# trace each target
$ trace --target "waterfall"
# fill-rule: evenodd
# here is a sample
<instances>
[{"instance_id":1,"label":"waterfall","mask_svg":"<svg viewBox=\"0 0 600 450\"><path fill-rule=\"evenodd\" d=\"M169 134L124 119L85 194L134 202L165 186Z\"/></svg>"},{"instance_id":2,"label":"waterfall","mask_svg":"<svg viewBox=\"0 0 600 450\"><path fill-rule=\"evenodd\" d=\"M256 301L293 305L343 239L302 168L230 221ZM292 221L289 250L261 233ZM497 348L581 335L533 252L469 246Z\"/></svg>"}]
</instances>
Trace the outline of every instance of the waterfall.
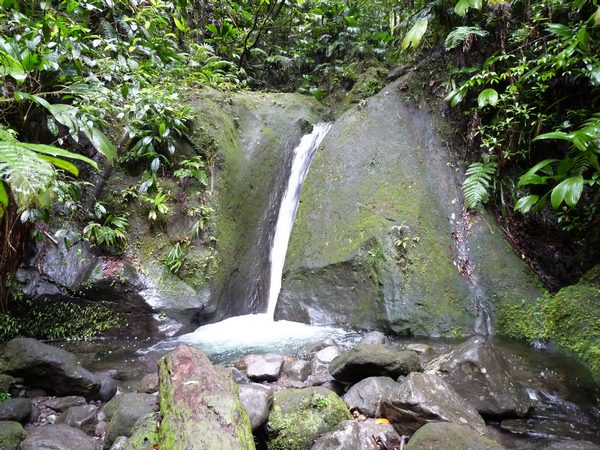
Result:
<instances>
[{"instance_id":1,"label":"waterfall","mask_svg":"<svg viewBox=\"0 0 600 450\"><path fill-rule=\"evenodd\" d=\"M268 300L267 317L273 318L277 301L281 288L283 270L289 241L300 197L303 184L313 157L316 150L331 127L329 123L316 124L311 133L303 137L294 152L290 175L286 189L281 202L270 253L270 283Z\"/></svg>"}]
</instances>

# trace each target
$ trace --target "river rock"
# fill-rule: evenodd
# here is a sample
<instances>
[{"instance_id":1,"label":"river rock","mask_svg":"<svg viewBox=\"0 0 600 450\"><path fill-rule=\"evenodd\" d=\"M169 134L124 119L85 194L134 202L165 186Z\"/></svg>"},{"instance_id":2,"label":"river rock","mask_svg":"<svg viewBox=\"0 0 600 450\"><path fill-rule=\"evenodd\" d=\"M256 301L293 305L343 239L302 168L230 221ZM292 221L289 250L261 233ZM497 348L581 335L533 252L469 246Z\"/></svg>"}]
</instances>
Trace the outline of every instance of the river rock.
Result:
<instances>
[{"instance_id":1,"label":"river rock","mask_svg":"<svg viewBox=\"0 0 600 450\"><path fill-rule=\"evenodd\" d=\"M44 389L55 395L81 395L87 397L91 397L97 393L100 388L100 378L78 365L75 355L56 347L51 346L30 338L17 338L8 342L0 362L3 371L12 375L24 377L30 386Z\"/></svg>"},{"instance_id":2,"label":"river rock","mask_svg":"<svg viewBox=\"0 0 600 450\"><path fill-rule=\"evenodd\" d=\"M162 419L159 431L159 448L171 449L176 445L189 450L199 449L232 450L255 449L250 420L238 397L236 385L230 377L214 367L203 353L184 345L179 346L159 361L159 382L160 402Z\"/></svg>"},{"instance_id":3,"label":"river rock","mask_svg":"<svg viewBox=\"0 0 600 450\"><path fill-rule=\"evenodd\" d=\"M152 413L138 419L133 427L131 435L123 447L124 450L152 450L158 448L158 428L160 421L160 413Z\"/></svg>"},{"instance_id":4,"label":"river rock","mask_svg":"<svg viewBox=\"0 0 600 450\"><path fill-rule=\"evenodd\" d=\"M310 450L375 450L401 448L400 444L401 438L390 424L378 423L374 419L369 419L364 421L344 421L338 426L336 430L325 434L320 437ZM376 444L373 437L380 439L384 446Z\"/></svg>"},{"instance_id":5,"label":"river rock","mask_svg":"<svg viewBox=\"0 0 600 450\"><path fill-rule=\"evenodd\" d=\"M284 358L282 355L272 354L264 355L258 358L247 366L247 374L250 379L254 381L268 381L272 382L277 380L281 373L284 362Z\"/></svg>"},{"instance_id":6,"label":"river rock","mask_svg":"<svg viewBox=\"0 0 600 450\"><path fill-rule=\"evenodd\" d=\"M351 411L357 410L362 414L368 417L380 417L381 413L380 407L382 397L386 392L395 388L398 384L392 378L386 377L369 377L353 385L343 397L343 400Z\"/></svg>"},{"instance_id":7,"label":"river rock","mask_svg":"<svg viewBox=\"0 0 600 450\"><path fill-rule=\"evenodd\" d=\"M25 438L26 434L25 430L20 423L13 421L0 421L0 449L5 450L19 450L20 445L21 441Z\"/></svg>"},{"instance_id":8,"label":"river rock","mask_svg":"<svg viewBox=\"0 0 600 450\"><path fill-rule=\"evenodd\" d=\"M100 379L101 386L98 392L94 397L95 399L103 402L107 402L113 398L116 395L118 388L117 382L109 374L103 373L98 375Z\"/></svg>"},{"instance_id":9,"label":"river rock","mask_svg":"<svg viewBox=\"0 0 600 450\"><path fill-rule=\"evenodd\" d=\"M304 382L308 377L311 373L311 366L309 362L304 360L299 359L294 362L289 368L285 369L285 374L286 378L292 381L300 382Z\"/></svg>"},{"instance_id":10,"label":"river rock","mask_svg":"<svg viewBox=\"0 0 600 450\"><path fill-rule=\"evenodd\" d=\"M338 345L332 338L328 338L322 340L304 345L298 352L298 357L306 360L310 360L314 354L323 349L327 347L336 346Z\"/></svg>"},{"instance_id":11,"label":"river rock","mask_svg":"<svg viewBox=\"0 0 600 450\"><path fill-rule=\"evenodd\" d=\"M390 420L402 434L411 434L427 423L440 421L456 423L469 426L483 435L486 430L484 421L474 407L469 404L443 379L439 375L413 372L407 376L405 380L383 396L381 404L381 414Z\"/></svg>"},{"instance_id":12,"label":"river rock","mask_svg":"<svg viewBox=\"0 0 600 450\"><path fill-rule=\"evenodd\" d=\"M505 448L497 443L483 436L469 427L455 423L441 422L430 422L421 427L411 438L405 450L501 450Z\"/></svg>"},{"instance_id":13,"label":"river rock","mask_svg":"<svg viewBox=\"0 0 600 450\"><path fill-rule=\"evenodd\" d=\"M379 331L371 331L362 337L358 344L372 345L385 344L389 341L388 340L385 334Z\"/></svg>"},{"instance_id":14,"label":"river rock","mask_svg":"<svg viewBox=\"0 0 600 450\"><path fill-rule=\"evenodd\" d=\"M60 415L55 423L59 424L62 423L66 424L72 427L82 429L87 435L94 435L97 419L98 407L94 405L89 405L85 405L69 407L65 412Z\"/></svg>"},{"instance_id":15,"label":"river rock","mask_svg":"<svg viewBox=\"0 0 600 450\"><path fill-rule=\"evenodd\" d=\"M124 436L119 436L114 442L112 446L111 445L110 450L125 450L129 442L128 438Z\"/></svg>"},{"instance_id":16,"label":"river rock","mask_svg":"<svg viewBox=\"0 0 600 450\"><path fill-rule=\"evenodd\" d=\"M0 392L6 393L10 393L12 388L15 383L15 378L9 375L4 374L0 374Z\"/></svg>"},{"instance_id":17,"label":"river rock","mask_svg":"<svg viewBox=\"0 0 600 450\"><path fill-rule=\"evenodd\" d=\"M44 404L55 411L61 412L65 411L69 408L76 406L86 405L86 401L84 397L76 396L68 396L64 397L59 397L47 400Z\"/></svg>"},{"instance_id":18,"label":"river rock","mask_svg":"<svg viewBox=\"0 0 600 450\"><path fill-rule=\"evenodd\" d=\"M0 401L0 421L10 421L23 422L29 417L32 411L32 404L30 399L24 398L11 398Z\"/></svg>"},{"instance_id":19,"label":"river rock","mask_svg":"<svg viewBox=\"0 0 600 450\"><path fill-rule=\"evenodd\" d=\"M253 383L251 384L244 384L239 386L239 396L242 404L248 413L252 425L252 429L255 430L261 426L267 419L273 400L273 391L268 387L258 384Z\"/></svg>"},{"instance_id":20,"label":"river rock","mask_svg":"<svg viewBox=\"0 0 600 450\"><path fill-rule=\"evenodd\" d=\"M109 448L116 438L120 436L130 437L134 425L139 418L151 413L157 409L157 395L140 393L125 393L115 397L105 405L103 410L106 416L108 422L105 441L105 448Z\"/></svg>"},{"instance_id":21,"label":"river rock","mask_svg":"<svg viewBox=\"0 0 600 450\"><path fill-rule=\"evenodd\" d=\"M395 378L401 375L406 375L412 372L421 370L421 364L418 356L415 352L409 351L400 351L388 345L358 345L348 351L343 353L332 361L329 366L329 370L332 376L339 381L348 382L356 382L362 379L373 376L387 376Z\"/></svg>"},{"instance_id":22,"label":"river rock","mask_svg":"<svg viewBox=\"0 0 600 450\"><path fill-rule=\"evenodd\" d=\"M411 343L406 345L406 350L409 350L417 352L415 353L426 354L431 353L433 350L432 346L427 344L417 343Z\"/></svg>"},{"instance_id":23,"label":"river rock","mask_svg":"<svg viewBox=\"0 0 600 450\"><path fill-rule=\"evenodd\" d=\"M97 440L88 436L80 430L63 424L38 427L32 429L21 444L21 450L40 450L44 449L53 450L98 450L102 447Z\"/></svg>"},{"instance_id":24,"label":"river rock","mask_svg":"<svg viewBox=\"0 0 600 450\"><path fill-rule=\"evenodd\" d=\"M578 440L562 440L543 447L543 450L600 450L600 445L588 441Z\"/></svg>"},{"instance_id":25,"label":"river rock","mask_svg":"<svg viewBox=\"0 0 600 450\"><path fill-rule=\"evenodd\" d=\"M426 371L432 373L438 373L463 397L476 408L483 417L497 418L508 417L524 417L531 407L531 402L525 389L513 379L509 365L497 348L484 337L478 336L470 339L449 353L440 356L431 361L426 367Z\"/></svg>"},{"instance_id":26,"label":"river rock","mask_svg":"<svg viewBox=\"0 0 600 450\"><path fill-rule=\"evenodd\" d=\"M342 421L351 418L348 410L342 400L334 392L322 387L310 387L301 389L286 389L275 393L273 405L269 414L266 426L267 436L267 449L272 450L303 450L311 447L317 435L331 431Z\"/></svg>"},{"instance_id":27,"label":"river rock","mask_svg":"<svg viewBox=\"0 0 600 450\"><path fill-rule=\"evenodd\" d=\"M138 392L145 393L153 393L158 391L159 384L158 377L158 373L151 373L145 375L140 382L139 389L138 387Z\"/></svg>"}]
</instances>

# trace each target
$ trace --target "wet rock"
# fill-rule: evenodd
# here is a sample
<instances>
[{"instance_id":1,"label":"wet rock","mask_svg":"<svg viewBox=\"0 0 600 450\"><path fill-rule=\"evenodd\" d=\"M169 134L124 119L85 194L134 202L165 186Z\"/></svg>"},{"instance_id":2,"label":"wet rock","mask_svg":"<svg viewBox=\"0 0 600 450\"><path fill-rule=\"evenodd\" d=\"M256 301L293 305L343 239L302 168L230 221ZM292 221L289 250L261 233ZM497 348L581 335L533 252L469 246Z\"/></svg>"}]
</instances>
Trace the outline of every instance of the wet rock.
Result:
<instances>
[{"instance_id":1,"label":"wet rock","mask_svg":"<svg viewBox=\"0 0 600 450\"><path fill-rule=\"evenodd\" d=\"M372 345L385 344L389 341L388 340L385 334L379 331L371 331L362 337L358 344Z\"/></svg>"},{"instance_id":2,"label":"wet rock","mask_svg":"<svg viewBox=\"0 0 600 450\"><path fill-rule=\"evenodd\" d=\"M455 423L441 422L431 422L421 427L411 438L405 450L497 450L501 450L505 447L483 436L469 427Z\"/></svg>"},{"instance_id":3,"label":"wet rock","mask_svg":"<svg viewBox=\"0 0 600 450\"><path fill-rule=\"evenodd\" d=\"M310 450L379 450L383 448L391 449L400 447L401 438L390 424L378 424L374 419L370 419L363 421L344 421L338 426L336 430L325 434L320 437ZM375 443L373 437L379 438L385 447Z\"/></svg>"},{"instance_id":4,"label":"wet rock","mask_svg":"<svg viewBox=\"0 0 600 450\"><path fill-rule=\"evenodd\" d=\"M325 388L335 393L340 396L343 395L347 388L347 385L336 380L332 379L320 384L320 386Z\"/></svg>"},{"instance_id":5,"label":"wet rock","mask_svg":"<svg viewBox=\"0 0 600 450\"><path fill-rule=\"evenodd\" d=\"M81 429L81 430L90 435L94 435L97 419L98 407L94 405L83 405L79 406L75 406L68 408L65 412L60 415L55 423L59 424L63 423L72 427Z\"/></svg>"},{"instance_id":6,"label":"wet rock","mask_svg":"<svg viewBox=\"0 0 600 450\"><path fill-rule=\"evenodd\" d=\"M32 404L30 399L24 398L10 398L0 402L0 421L10 421L23 422L30 416L32 409Z\"/></svg>"},{"instance_id":7,"label":"wet rock","mask_svg":"<svg viewBox=\"0 0 600 450\"><path fill-rule=\"evenodd\" d=\"M298 352L298 357L306 360L310 360L314 354L323 349L327 347L336 346L337 348L337 343L332 339L328 338L328 339L321 340L313 343L307 344L301 348Z\"/></svg>"},{"instance_id":8,"label":"wet rock","mask_svg":"<svg viewBox=\"0 0 600 450\"><path fill-rule=\"evenodd\" d=\"M27 398L30 398L43 397L47 396L47 392L45 390L37 388L33 388L35 389L31 389L27 390L26 395Z\"/></svg>"},{"instance_id":9,"label":"wet rock","mask_svg":"<svg viewBox=\"0 0 600 450\"><path fill-rule=\"evenodd\" d=\"M246 384L250 383L250 380L247 375L238 369L234 367L230 367L232 368L229 368L229 373L233 380L238 384Z\"/></svg>"},{"instance_id":10,"label":"wet rock","mask_svg":"<svg viewBox=\"0 0 600 450\"><path fill-rule=\"evenodd\" d=\"M387 345L358 345L349 351L343 353L332 361L329 366L329 370L332 376L339 381L350 382L356 382L362 379L373 376L387 376L395 378L401 375L406 375L415 371L421 370L421 364L418 356L415 352L409 351L400 351Z\"/></svg>"},{"instance_id":11,"label":"wet rock","mask_svg":"<svg viewBox=\"0 0 600 450\"><path fill-rule=\"evenodd\" d=\"M5 392L9 393L16 382L14 377L4 374L0 374L0 392Z\"/></svg>"},{"instance_id":12,"label":"wet rock","mask_svg":"<svg viewBox=\"0 0 600 450\"><path fill-rule=\"evenodd\" d=\"M151 413L157 409L157 399L156 395L139 393L127 393L116 396L109 402L105 406L103 410L106 415L108 423L105 441L105 448L109 447L117 437L122 436L130 437L132 431L132 427L139 418Z\"/></svg>"},{"instance_id":13,"label":"wet rock","mask_svg":"<svg viewBox=\"0 0 600 450\"><path fill-rule=\"evenodd\" d=\"M128 443L129 443L129 439L127 437L123 436L119 436L114 442L112 446L111 445L110 450L125 450Z\"/></svg>"},{"instance_id":14,"label":"wet rock","mask_svg":"<svg viewBox=\"0 0 600 450\"><path fill-rule=\"evenodd\" d=\"M51 346L30 338L17 338L8 342L0 362L3 371L12 375L22 376L30 386L44 389L55 395L79 395L90 397L96 394L100 387L100 381L98 377L77 364L77 360L74 355L59 348Z\"/></svg>"},{"instance_id":15,"label":"wet rock","mask_svg":"<svg viewBox=\"0 0 600 450\"><path fill-rule=\"evenodd\" d=\"M117 383L110 375L106 374L100 374L99 376L101 385L99 390L97 394L95 395L95 399L99 400L103 402L107 402L112 399L115 395L118 389Z\"/></svg>"},{"instance_id":16,"label":"wet rock","mask_svg":"<svg viewBox=\"0 0 600 450\"><path fill-rule=\"evenodd\" d=\"M19 450L20 445L21 441L25 438L26 434L25 430L20 423L13 421L0 421L0 449L5 450Z\"/></svg>"},{"instance_id":17,"label":"wet rock","mask_svg":"<svg viewBox=\"0 0 600 450\"><path fill-rule=\"evenodd\" d=\"M57 425L45 426L32 429L21 444L21 450L39 450L43 449L78 450L98 450L102 447L99 442L93 438L88 436L80 430L63 424Z\"/></svg>"},{"instance_id":18,"label":"wet rock","mask_svg":"<svg viewBox=\"0 0 600 450\"><path fill-rule=\"evenodd\" d=\"M474 407L469 404L446 382L439 375L413 372L406 377L403 383L399 384L392 390L385 393L381 402L381 414L388 419L404 434L412 434L422 426L429 422L451 422L469 426L483 435L486 430L483 420Z\"/></svg>"},{"instance_id":19,"label":"wet rock","mask_svg":"<svg viewBox=\"0 0 600 450\"><path fill-rule=\"evenodd\" d=\"M62 412L72 407L77 406L85 405L86 401L84 397L76 396L69 396L65 397L59 397L52 399L47 400L45 403L46 406L58 412Z\"/></svg>"},{"instance_id":20,"label":"wet rock","mask_svg":"<svg viewBox=\"0 0 600 450\"><path fill-rule=\"evenodd\" d=\"M420 354L427 354L432 352L433 350L432 346L425 344L416 343L412 343L407 345L406 346L406 350L410 350Z\"/></svg>"},{"instance_id":21,"label":"wet rock","mask_svg":"<svg viewBox=\"0 0 600 450\"><path fill-rule=\"evenodd\" d=\"M257 359L249 364L247 370L247 374L250 379L254 381L276 381L279 377L283 368L284 358L282 355L272 354L268 354Z\"/></svg>"},{"instance_id":22,"label":"wet rock","mask_svg":"<svg viewBox=\"0 0 600 450\"><path fill-rule=\"evenodd\" d=\"M160 416L159 413L153 413L142 417L137 420L133 427L131 435L124 447L124 450L152 450L158 448L158 428L160 420Z\"/></svg>"},{"instance_id":23,"label":"wet rock","mask_svg":"<svg viewBox=\"0 0 600 450\"><path fill-rule=\"evenodd\" d=\"M162 419L159 431L159 448L174 448L174 445L191 450L198 449L232 450L255 449L250 420L239 399L234 381L228 376L214 367L203 353L184 345L180 346L159 361L159 382L160 402Z\"/></svg>"},{"instance_id":24,"label":"wet rock","mask_svg":"<svg viewBox=\"0 0 600 450\"><path fill-rule=\"evenodd\" d=\"M352 386L343 397L345 403L351 411L357 410L366 416L373 418L382 416L380 408L383 395L388 391L396 388L397 384L392 378L386 377L369 377Z\"/></svg>"},{"instance_id":25,"label":"wet rock","mask_svg":"<svg viewBox=\"0 0 600 450\"><path fill-rule=\"evenodd\" d=\"M140 382L139 389L138 387L138 392L145 393L153 393L158 391L159 384L158 379L158 373L151 373L144 376Z\"/></svg>"},{"instance_id":26,"label":"wet rock","mask_svg":"<svg viewBox=\"0 0 600 450\"><path fill-rule=\"evenodd\" d=\"M543 447L543 450L600 450L600 445L588 441L576 440L562 440Z\"/></svg>"},{"instance_id":27,"label":"wet rock","mask_svg":"<svg viewBox=\"0 0 600 450\"><path fill-rule=\"evenodd\" d=\"M296 360L289 368L285 369L285 375L290 381L304 382L308 377L311 373L311 367L310 363L304 360Z\"/></svg>"},{"instance_id":28,"label":"wet rock","mask_svg":"<svg viewBox=\"0 0 600 450\"><path fill-rule=\"evenodd\" d=\"M592 439L600 441L600 429L596 428L590 428L587 424L578 422L576 416L571 417L551 418L513 419L505 419L500 423L501 429L517 435L530 436L544 436L549 438L562 439L566 438L576 440L585 440Z\"/></svg>"},{"instance_id":29,"label":"wet rock","mask_svg":"<svg viewBox=\"0 0 600 450\"><path fill-rule=\"evenodd\" d=\"M300 389L288 389L276 392L274 396L274 401L266 424L267 438L267 449L272 450L303 450L311 447L317 435L331 431L342 421L351 417L343 401L334 393L322 387L311 387Z\"/></svg>"},{"instance_id":30,"label":"wet rock","mask_svg":"<svg viewBox=\"0 0 600 450\"><path fill-rule=\"evenodd\" d=\"M426 371L430 373L438 373L462 396L475 406L483 417L497 418L508 417L524 417L531 407L531 402L525 389L513 379L509 365L497 348L483 337L478 336L468 340L452 351L434 359L426 367Z\"/></svg>"},{"instance_id":31,"label":"wet rock","mask_svg":"<svg viewBox=\"0 0 600 450\"><path fill-rule=\"evenodd\" d=\"M242 404L248 413L253 430L255 430L264 424L268 416L273 400L273 391L268 387L258 384L253 383L251 384L244 384L239 386L239 396Z\"/></svg>"}]
</instances>

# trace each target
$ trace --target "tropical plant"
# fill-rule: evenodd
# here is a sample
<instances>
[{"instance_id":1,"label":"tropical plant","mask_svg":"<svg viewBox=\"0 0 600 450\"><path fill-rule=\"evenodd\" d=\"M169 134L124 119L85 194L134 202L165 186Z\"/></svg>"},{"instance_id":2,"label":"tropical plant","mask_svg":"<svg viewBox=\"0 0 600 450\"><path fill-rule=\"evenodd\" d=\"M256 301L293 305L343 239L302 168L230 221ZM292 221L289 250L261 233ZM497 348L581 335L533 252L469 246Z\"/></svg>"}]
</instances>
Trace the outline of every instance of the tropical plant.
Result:
<instances>
[{"instance_id":1,"label":"tropical plant","mask_svg":"<svg viewBox=\"0 0 600 450\"><path fill-rule=\"evenodd\" d=\"M101 203L96 203L94 210L95 210L96 218L100 221L91 221L83 228L83 235L92 245L96 245L102 249L110 253L122 253L128 241L127 231L129 226L126 216L117 215L109 213Z\"/></svg>"},{"instance_id":2,"label":"tropical plant","mask_svg":"<svg viewBox=\"0 0 600 450\"><path fill-rule=\"evenodd\" d=\"M497 163L488 157L485 161L472 163L466 171L466 176L462 188L465 199L465 207L471 209L479 209L489 199L489 189L497 169Z\"/></svg>"}]
</instances>

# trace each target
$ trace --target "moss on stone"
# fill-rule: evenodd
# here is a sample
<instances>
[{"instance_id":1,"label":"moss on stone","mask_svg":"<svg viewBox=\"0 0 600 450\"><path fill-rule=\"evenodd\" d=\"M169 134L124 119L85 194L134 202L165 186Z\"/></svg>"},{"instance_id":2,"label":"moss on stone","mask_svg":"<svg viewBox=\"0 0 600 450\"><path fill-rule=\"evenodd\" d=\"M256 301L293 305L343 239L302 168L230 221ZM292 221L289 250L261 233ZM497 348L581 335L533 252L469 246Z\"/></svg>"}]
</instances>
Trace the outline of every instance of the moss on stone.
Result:
<instances>
[{"instance_id":1,"label":"moss on stone","mask_svg":"<svg viewBox=\"0 0 600 450\"><path fill-rule=\"evenodd\" d=\"M158 425L160 418L158 413L153 413L142 417L136 421L132 431L132 434L124 448L124 450L153 450L158 444Z\"/></svg>"}]
</instances>

